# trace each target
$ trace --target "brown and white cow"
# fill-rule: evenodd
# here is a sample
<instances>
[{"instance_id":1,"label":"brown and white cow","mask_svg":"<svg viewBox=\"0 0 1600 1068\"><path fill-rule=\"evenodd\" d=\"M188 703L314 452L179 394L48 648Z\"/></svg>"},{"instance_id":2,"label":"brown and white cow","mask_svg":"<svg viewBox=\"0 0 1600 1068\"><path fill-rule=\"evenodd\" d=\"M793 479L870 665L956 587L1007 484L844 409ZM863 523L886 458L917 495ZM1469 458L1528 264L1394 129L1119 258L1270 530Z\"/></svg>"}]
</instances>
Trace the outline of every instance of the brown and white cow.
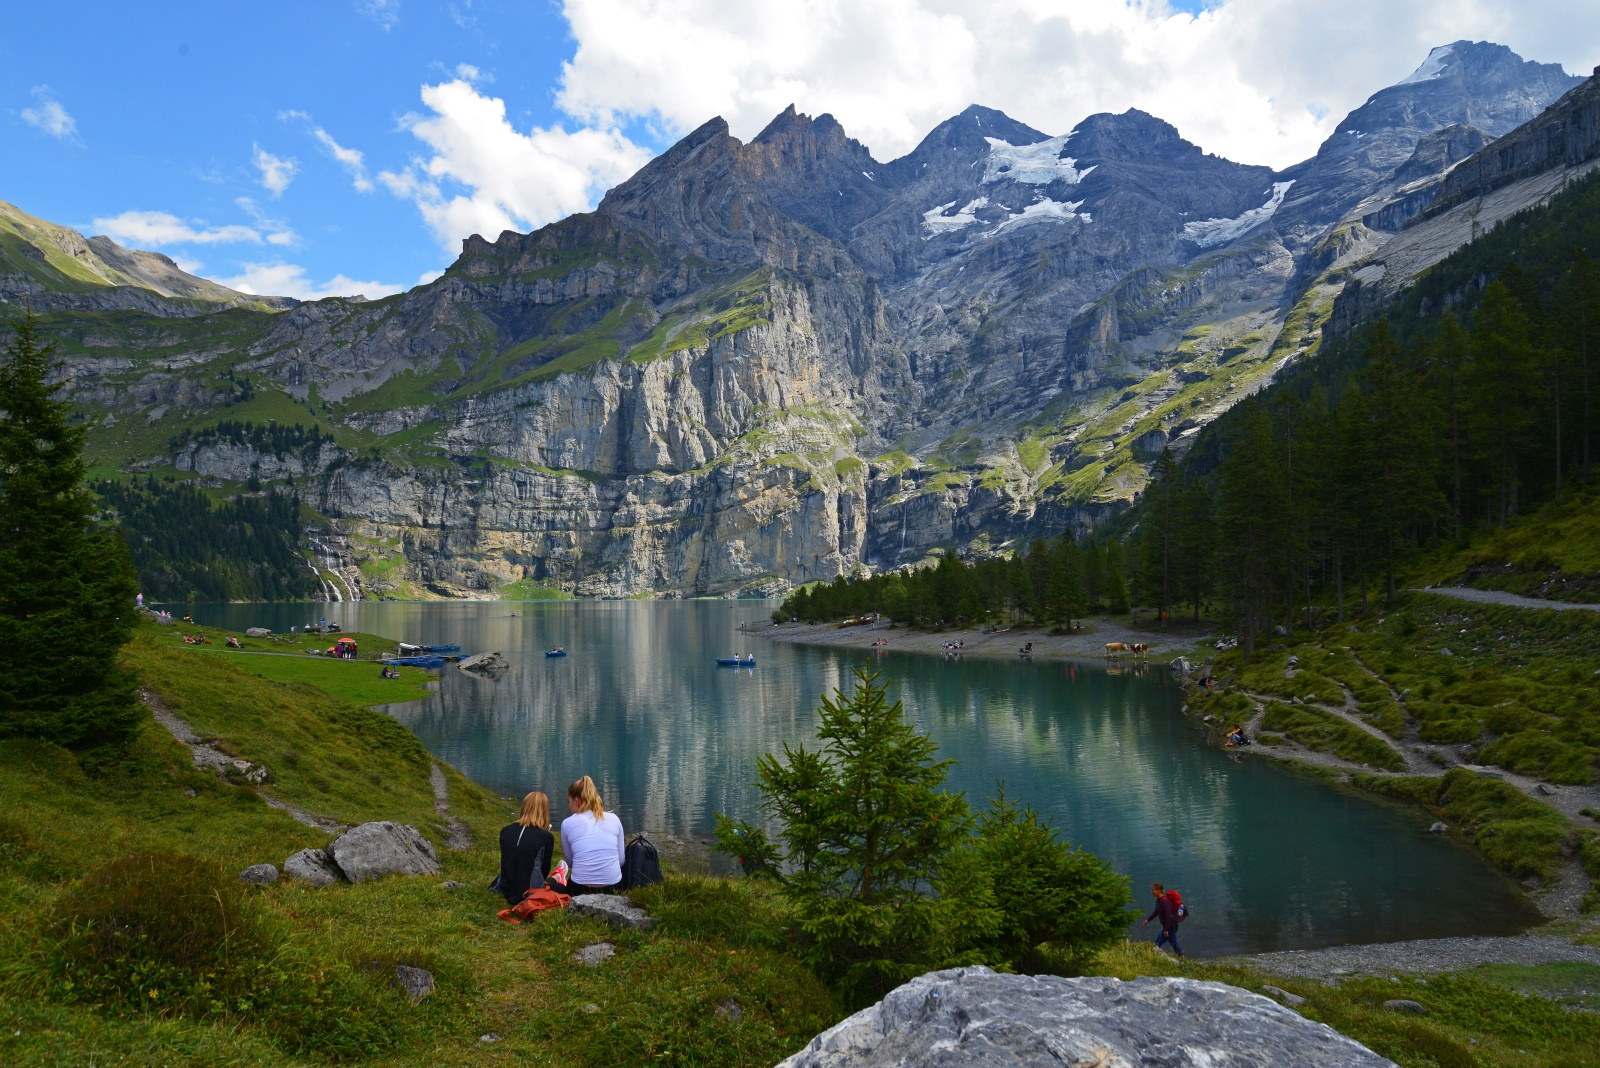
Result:
<instances>
[{"instance_id":1,"label":"brown and white cow","mask_svg":"<svg viewBox=\"0 0 1600 1068\"><path fill-rule=\"evenodd\" d=\"M1129 649L1125 643L1119 642L1109 642L1105 644L1105 653L1107 657L1117 654L1125 652Z\"/></svg>"}]
</instances>

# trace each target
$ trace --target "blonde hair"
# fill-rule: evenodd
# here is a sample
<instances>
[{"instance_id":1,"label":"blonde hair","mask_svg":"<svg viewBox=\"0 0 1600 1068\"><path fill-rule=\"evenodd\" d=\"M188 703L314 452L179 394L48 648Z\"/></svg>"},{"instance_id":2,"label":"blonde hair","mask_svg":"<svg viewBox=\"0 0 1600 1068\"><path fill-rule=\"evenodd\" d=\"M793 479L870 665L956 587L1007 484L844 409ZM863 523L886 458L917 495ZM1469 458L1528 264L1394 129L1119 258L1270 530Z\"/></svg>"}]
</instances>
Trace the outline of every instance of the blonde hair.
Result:
<instances>
[{"instance_id":1,"label":"blonde hair","mask_svg":"<svg viewBox=\"0 0 1600 1068\"><path fill-rule=\"evenodd\" d=\"M527 794L522 802L518 823L524 827L535 826L548 830L550 825L548 797L543 792L535 791Z\"/></svg>"},{"instance_id":2,"label":"blonde hair","mask_svg":"<svg viewBox=\"0 0 1600 1068\"><path fill-rule=\"evenodd\" d=\"M580 801L584 809L588 811L597 819L601 818L604 814L602 799L592 779L588 776L584 775L570 785L567 791L569 798Z\"/></svg>"}]
</instances>

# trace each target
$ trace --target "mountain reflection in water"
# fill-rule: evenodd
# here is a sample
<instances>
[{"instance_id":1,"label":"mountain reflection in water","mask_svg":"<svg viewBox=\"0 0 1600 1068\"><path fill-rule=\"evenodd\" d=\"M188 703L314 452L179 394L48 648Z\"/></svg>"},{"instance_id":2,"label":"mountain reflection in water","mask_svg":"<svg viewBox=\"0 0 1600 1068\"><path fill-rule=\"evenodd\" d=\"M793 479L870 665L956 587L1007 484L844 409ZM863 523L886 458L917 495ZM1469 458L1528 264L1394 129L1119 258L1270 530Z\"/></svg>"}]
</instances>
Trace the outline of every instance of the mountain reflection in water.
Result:
<instances>
[{"instance_id":1,"label":"mountain reflection in water","mask_svg":"<svg viewBox=\"0 0 1600 1068\"><path fill-rule=\"evenodd\" d=\"M1195 956L1464 934L1505 934L1524 929L1539 918L1517 888L1462 845L1427 834L1429 815L1336 787L1256 757L1236 758L1209 746L1179 711L1182 696L1163 667L985 661L853 652L771 643L739 631L740 622L760 622L774 605L759 601L595 601L553 602L194 605L196 620L238 628L261 624L279 631L324 615L350 629L421 643L461 643L464 653L500 649L512 666L495 681L444 668L436 695L388 709L436 754L502 796L540 788L557 799L572 778L589 773L628 827L704 835L718 812L756 818L755 759L789 744L813 744L818 698L850 682L855 666L881 671L913 720L956 760L949 783L980 806L1001 779L1009 793L1052 817L1059 832L1129 875L1141 907L1155 879L1180 889L1192 911L1182 939ZM718 669L714 658L752 653L758 667ZM571 655L547 660L542 651L559 644Z\"/></svg>"}]
</instances>

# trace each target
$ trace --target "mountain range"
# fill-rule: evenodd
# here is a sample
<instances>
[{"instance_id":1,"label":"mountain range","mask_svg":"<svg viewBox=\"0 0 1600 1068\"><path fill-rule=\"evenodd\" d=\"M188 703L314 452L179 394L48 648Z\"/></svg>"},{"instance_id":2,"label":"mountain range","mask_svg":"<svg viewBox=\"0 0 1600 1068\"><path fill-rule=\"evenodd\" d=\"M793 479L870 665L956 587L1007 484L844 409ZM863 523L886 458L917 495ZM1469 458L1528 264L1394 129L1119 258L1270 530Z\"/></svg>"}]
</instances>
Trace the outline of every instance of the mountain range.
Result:
<instances>
[{"instance_id":1,"label":"mountain range","mask_svg":"<svg viewBox=\"0 0 1600 1068\"><path fill-rule=\"evenodd\" d=\"M442 278L391 298L306 301L243 295L186 274L165 257L82 236L0 204L0 301L30 301L63 359L63 384L93 423L90 444L100 474L164 473L218 486L291 481L314 514L306 550L328 597L486 597L531 583L592 595L771 593L807 580L916 563L939 551L990 554L1042 533L1090 530L1137 498L1161 449L1182 453L1209 421L1396 293L1451 250L1600 162L1600 86L1492 44L1460 42L1434 49L1414 74L1347 114L1314 157L1280 172L1208 155L1162 119L1139 111L1094 115L1056 136L976 105L938 125L908 156L881 163L830 116L784 111L747 144L713 118L581 213L526 234L472 235Z\"/></svg>"}]
</instances>

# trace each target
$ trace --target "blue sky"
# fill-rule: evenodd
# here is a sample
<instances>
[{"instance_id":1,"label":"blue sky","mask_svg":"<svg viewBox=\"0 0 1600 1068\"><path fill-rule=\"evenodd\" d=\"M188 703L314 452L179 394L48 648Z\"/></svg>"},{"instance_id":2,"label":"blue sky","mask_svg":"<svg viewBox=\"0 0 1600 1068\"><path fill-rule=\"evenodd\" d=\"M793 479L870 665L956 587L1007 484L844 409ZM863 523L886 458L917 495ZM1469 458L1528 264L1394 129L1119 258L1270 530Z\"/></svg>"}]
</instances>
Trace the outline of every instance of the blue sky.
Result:
<instances>
[{"instance_id":1,"label":"blue sky","mask_svg":"<svg viewBox=\"0 0 1600 1068\"><path fill-rule=\"evenodd\" d=\"M1166 118L1203 147L1239 160L1283 166L1309 155L1345 112L1416 67L1432 46L1462 37L1498 40L1531 57L1586 73L1600 58L1600 6L1589 0L1417 0L1402 6L1383 0L1064 0L1056 11L1027 0L561 0L325 0L321 3L55 2L11 6L0 36L0 198L48 220L167 253L196 272L246 289L302 296L404 289L448 265L466 234L530 229L587 206L682 132L719 113L745 138L792 101L810 114L832 111L883 160L905 153L936 122L978 101L1051 133L1065 132L1088 113L1137 106Z\"/></svg>"}]
</instances>

